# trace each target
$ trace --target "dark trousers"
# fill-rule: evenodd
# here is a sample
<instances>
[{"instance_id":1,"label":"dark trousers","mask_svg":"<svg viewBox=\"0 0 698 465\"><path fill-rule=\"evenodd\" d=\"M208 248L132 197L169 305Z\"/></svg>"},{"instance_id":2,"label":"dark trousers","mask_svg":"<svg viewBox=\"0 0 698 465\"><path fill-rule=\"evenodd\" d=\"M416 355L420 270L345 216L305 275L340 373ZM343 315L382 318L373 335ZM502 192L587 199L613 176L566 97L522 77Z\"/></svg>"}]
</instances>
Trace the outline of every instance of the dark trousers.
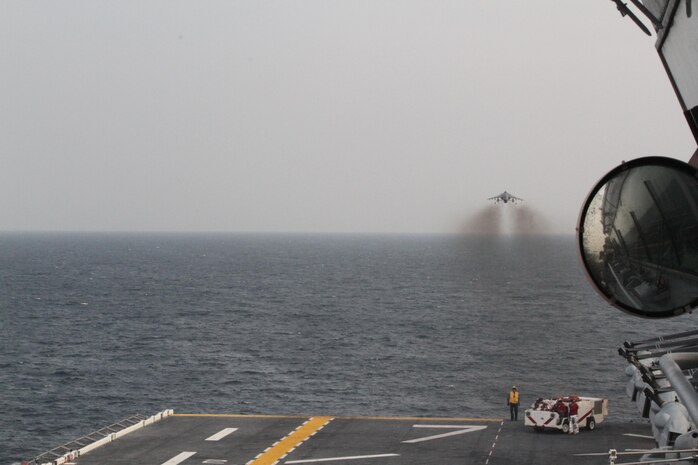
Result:
<instances>
[{"instance_id":1,"label":"dark trousers","mask_svg":"<svg viewBox=\"0 0 698 465\"><path fill-rule=\"evenodd\" d=\"M510 408L511 420L514 421L518 419L518 404L510 404Z\"/></svg>"}]
</instances>

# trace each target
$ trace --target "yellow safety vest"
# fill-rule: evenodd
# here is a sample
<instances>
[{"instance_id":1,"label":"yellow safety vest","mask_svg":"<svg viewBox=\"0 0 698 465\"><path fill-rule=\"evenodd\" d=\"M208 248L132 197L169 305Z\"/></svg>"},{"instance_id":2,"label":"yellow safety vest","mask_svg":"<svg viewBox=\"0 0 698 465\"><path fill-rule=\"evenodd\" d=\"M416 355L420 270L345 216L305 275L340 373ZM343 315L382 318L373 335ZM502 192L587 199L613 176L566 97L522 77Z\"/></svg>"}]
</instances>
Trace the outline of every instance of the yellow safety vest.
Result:
<instances>
[{"instance_id":1,"label":"yellow safety vest","mask_svg":"<svg viewBox=\"0 0 698 465\"><path fill-rule=\"evenodd\" d=\"M512 404L518 404L519 402L519 395L518 391L511 390L509 396L509 403Z\"/></svg>"}]
</instances>

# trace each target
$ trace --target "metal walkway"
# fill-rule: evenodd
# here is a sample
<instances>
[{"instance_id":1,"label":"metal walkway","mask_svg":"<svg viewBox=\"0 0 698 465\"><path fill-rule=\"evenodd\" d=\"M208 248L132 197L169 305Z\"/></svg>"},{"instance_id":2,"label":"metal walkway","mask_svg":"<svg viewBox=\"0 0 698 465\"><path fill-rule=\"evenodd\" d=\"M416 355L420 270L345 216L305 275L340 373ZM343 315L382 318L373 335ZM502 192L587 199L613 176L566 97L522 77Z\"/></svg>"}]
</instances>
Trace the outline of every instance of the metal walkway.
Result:
<instances>
[{"instance_id":1,"label":"metal walkway","mask_svg":"<svg viewBox=\"0 0 698 465\"><path fill-rule=\"evenodd\" d=\"M145 420L147 417L140 414L136 414L103 428L70 442L54 448L37 456L33 459L33 463L39 464L46 463L51 463L71 452L79 450L97 442L113 434L124 430Z\"/></svg>"}]
</instances>

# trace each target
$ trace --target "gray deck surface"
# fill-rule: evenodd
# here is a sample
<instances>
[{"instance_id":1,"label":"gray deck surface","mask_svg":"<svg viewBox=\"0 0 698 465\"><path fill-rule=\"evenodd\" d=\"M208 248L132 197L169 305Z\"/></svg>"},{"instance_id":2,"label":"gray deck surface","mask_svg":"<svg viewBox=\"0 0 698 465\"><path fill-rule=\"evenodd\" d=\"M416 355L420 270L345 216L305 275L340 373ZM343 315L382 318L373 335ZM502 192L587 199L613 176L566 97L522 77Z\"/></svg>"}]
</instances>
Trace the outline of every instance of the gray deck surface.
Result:
<instances>
[{"instance_id":1,"label":"gray deck surface","mask_svg":"<svg viewBox=\"0 0 698 465\"><path fill-rule=\"evenodd\" d=\"M81 465L147 464L151 465L198 464L244 465L251 462L256 465L305 463L361 465L513 465L608 464L608 457L574 457L574 453L607 452L611 447L619 450L652 448L654 440L624 435L628 433L650 435L649 426L645 424L622 424L607 422L600 424L595 431L583 431L573 436L554 431L537 432L523 425L523 421L513 422L494 419L354 418L334 418L321 427L329 418L316 418L299 431L276 446L272 446L290 434L311 417L288 417L176 415L127 435L110 444L86 454L72 462ZM238 428L217 441L205 440L227 428ZM458 433L414 442L405 442L446 433ZM317 432L301 442L311 431ZM179 454L188 452L186 459Z\"/></svg>"}]
</instances>

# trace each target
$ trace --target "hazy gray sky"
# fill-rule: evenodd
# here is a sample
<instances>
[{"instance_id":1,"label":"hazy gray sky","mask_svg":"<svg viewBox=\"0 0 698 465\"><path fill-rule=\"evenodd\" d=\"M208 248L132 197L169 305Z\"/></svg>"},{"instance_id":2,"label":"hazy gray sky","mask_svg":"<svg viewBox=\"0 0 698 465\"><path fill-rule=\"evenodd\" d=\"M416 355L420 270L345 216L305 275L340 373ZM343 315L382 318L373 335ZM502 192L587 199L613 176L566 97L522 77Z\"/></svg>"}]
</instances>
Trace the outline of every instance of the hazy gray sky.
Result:
<instances>
[{"instance_id":1,"label":"hazy gray sky","mask_svg":"<svg viewBox=\"0 0 698 465\"><path fill-rule=\"evenodd\" d=\"M542 212L560 232L573 232L579 207L594 181L621 161L644 155L666 155L688 161L695 145L654 47L654 39L644 35L607 0L309 1L17 1L0 2L0 230L431 232L451 232L504 189L526 199L528 206Z\"/></svg>"}]
</instances>

